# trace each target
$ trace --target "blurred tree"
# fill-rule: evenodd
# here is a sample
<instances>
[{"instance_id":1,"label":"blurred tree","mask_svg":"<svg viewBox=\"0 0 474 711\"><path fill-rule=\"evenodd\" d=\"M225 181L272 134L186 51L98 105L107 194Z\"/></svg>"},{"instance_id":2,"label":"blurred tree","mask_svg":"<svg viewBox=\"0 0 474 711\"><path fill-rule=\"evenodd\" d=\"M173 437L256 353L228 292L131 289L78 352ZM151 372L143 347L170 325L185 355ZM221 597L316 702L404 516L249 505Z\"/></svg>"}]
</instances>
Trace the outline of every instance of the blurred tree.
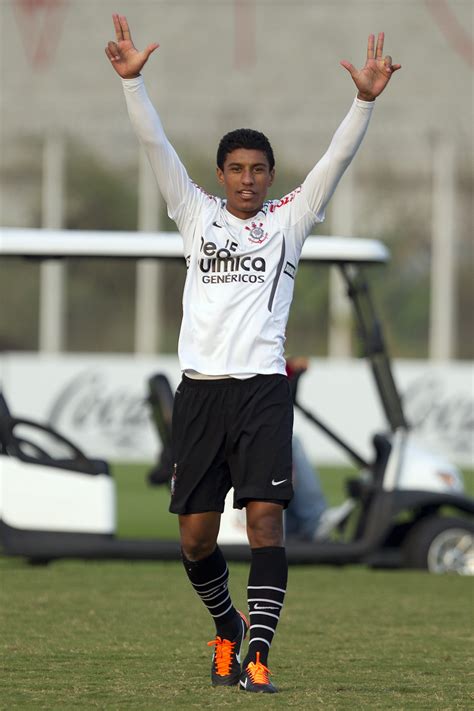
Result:
<instances>
[{"instance_id":1,"label":"blurred tree","mask_svg":"<svg viewBox=\"0 0 474 711\"><path fill-rule=\"evenodd\" d=\"M381 235L380 240L386 244L391 253L391 259L388 265L371 269L371 280L377 311L381 317L392 357L417 358L426 358L428 354L429 308L430 273L429 244L420 235L415 224L409 224L409 219L404 219L403 225L392 225L392 231ZM411 239L415 233L417 239Z\"/></svg>"},{"instance_id":2,"label":"blurred tree","mask_svg":"<svg viewBox=\"0 0 474 711\"><path fill-rule=\"evenodd\" d=\"M38 310L39 262L32 260L12 259L0 260L0 350L33 350L37 349L38 333ZM9 201L13 206L20 226L39 226L37 208L41 199L40 185L41 177L41 143L37 137L22 136L21 141L12 141L9 147L11 151L7 150L2 153L0 167L1 204ZM1 224L5 225L4 216L0 215Z\"/></svg>"},{"instance_id":3,"label":"blurred tree","mask_svg":"<svg viewBox=\"0 0 474 711\"><path fill-rule=\"evenodd\" d=\"M85 351L130 352L133 348L134 301L135 287L135 262L116 259L101 260L70 260L68 264L67 351ZM80 144L73 143L68 151L67 166L67 188L66 225L67 229L100 230L134 230L136 226L137 198L135 187L137 183L137 172L131 169L119 172L115 171Z\"/></svg>"},{"instance_id":4,"label":"blurred tree","mask_svg":"<svg viewBox=\"0 0 474 711\"><path fill-rule=\"evenodd\" d=\"M7 260L0 260L0 351L36 350L38 343L38 314L39 270L39 261L12 258Z\"/></svg>"}]
</instances>

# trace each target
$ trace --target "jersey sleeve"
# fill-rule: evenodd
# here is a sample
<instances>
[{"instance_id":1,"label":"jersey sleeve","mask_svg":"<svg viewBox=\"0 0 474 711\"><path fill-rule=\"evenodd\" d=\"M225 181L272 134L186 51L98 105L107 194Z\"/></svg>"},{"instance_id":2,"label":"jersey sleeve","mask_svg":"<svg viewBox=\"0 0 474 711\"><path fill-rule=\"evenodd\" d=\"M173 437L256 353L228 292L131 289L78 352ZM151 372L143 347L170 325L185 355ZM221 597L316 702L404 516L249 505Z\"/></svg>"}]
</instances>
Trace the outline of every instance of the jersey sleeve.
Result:
<instances>
[{"instance_id":1,"label":"jersey sleeve","mask_svg":"<svg viewBox=\"0 0 474 711\"><path fill-rule=\"evenodd\" d=\"M345 171L354 157L366 133L373 108L375 102L365 102L356 98L353 103L348 113L336 131L326 152L310 172L303 183L301 192L317 223L324 220L326 207Z\"/></svg>"},{"instance_id":2,"label":"jersey sleeve","mask_svg":"<svg viewBox=\"0 0 474 711\"><path fill-rule=\"evenodd\" d=\"M148 96L142 76L136 78L122 80L123 87L129 116L136 135L144 147L162 195L166 203L170 218L174 220L182 233L186 232L185 223L197 215L205 199L205 193L198 188L189 177L185 168L167 137L165 133L160 119Z\"/></svg>"},{"instance_id":3,"label":"jersey sleeve","mask_svg":"<svg viewBox=\"0 0 474 711\"><path fill-rule=\"evenodd\" d=\"M365 135L373 108L375 102L366 102L355 99L348 113L338 128L333 137L328 149L307 176L301 186L278 201L273 203L272 210L279 213L280 221L292 230L296 240L302 244L315 223L324 221L326 207L339 181L355 155Z\"/></svg>"}]
</instances>

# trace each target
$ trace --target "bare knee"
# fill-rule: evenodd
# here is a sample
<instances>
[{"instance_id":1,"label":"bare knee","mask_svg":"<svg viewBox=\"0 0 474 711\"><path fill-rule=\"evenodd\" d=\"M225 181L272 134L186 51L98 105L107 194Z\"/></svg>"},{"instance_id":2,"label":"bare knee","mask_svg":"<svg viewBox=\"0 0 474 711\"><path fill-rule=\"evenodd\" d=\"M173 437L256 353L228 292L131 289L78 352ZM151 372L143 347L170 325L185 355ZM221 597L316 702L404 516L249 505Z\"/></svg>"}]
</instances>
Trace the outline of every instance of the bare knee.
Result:
<instances>
[{"instance_id":1,"label":"bare knee","mask_svg":"<svg viewBox=\"0 0 474 711\"><path fill-rule=\"evenodd\" d=\"M181 536L181 545L183 553L187 560L192 561L197 561L206 558L212 554L216 546L216 541L211 541L207 539L188 538Z\"/></svg>"},{"instance_id":2,"label":"bare knee","mask_svg":"<svg viewBox=\"0 0 474 711\"><path fill-rule=\"evenodd\" d=\"M208 512L201 514L179 515L180 535L182 550L186 558L191 561L197 561L205 558L212 554L216 546L217 537L219 529L220 519L220 514L212 512Z\"/></svg>"},{"instance_id":3,"label":"bare knee","mask_svg":"<svg viewBox=\"0 0 474 711\"><path fill-rule=\"evenodd\" d=\"M247 532L249 543L252 548L265 547L283 546L284 541L283 532L283 506L267 502L257 501L252 501L247 504L246 510L247 512Z\"/></svg>"}]
</instances>

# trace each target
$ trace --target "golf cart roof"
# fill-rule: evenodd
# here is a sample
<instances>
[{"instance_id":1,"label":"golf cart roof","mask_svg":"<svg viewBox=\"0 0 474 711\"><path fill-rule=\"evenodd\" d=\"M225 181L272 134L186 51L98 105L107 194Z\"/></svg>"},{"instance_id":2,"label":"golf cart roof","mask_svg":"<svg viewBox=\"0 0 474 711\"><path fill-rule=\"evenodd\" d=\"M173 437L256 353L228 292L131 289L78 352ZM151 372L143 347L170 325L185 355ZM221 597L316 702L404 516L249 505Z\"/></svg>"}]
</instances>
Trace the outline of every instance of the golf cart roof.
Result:
<instances>
[{"instance_id":1,"label":"golf cart roof","mask_svg":"<svg viewBox=\"0 0 474 711\"><path fill-rule=\"evenodd\" d=\"M5 257L68 258L183 258L182 240L178 233L164 232L153 233L114 231L92 231L0 228L0 257ZM388 250L380 241L345 237L310 236L306 241L301 256L302 260L334 264L347 263L380 264L388 261L390 255Z\"/></svg>"}]
</instances>

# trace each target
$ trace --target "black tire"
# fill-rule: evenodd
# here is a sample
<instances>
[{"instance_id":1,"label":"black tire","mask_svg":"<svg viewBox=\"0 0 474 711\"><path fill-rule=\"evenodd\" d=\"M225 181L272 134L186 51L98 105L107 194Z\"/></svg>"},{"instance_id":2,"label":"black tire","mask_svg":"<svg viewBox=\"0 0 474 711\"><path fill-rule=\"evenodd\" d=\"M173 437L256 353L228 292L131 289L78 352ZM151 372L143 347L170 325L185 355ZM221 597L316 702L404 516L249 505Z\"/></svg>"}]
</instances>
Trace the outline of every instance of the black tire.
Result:
<instances>
[{"instance_id":1,"label":"black tire","mask_svg":"<svg viewBox=\"0 0 474 711\"><path fill-rule=\"evenodd\" d=\"M462 575L474 575L474 522L468 518L444 517L435 515L417 522L407 535L403 545L405 567L428 570L433 573L454 573Z\"/></svg>"}]
</instances>

